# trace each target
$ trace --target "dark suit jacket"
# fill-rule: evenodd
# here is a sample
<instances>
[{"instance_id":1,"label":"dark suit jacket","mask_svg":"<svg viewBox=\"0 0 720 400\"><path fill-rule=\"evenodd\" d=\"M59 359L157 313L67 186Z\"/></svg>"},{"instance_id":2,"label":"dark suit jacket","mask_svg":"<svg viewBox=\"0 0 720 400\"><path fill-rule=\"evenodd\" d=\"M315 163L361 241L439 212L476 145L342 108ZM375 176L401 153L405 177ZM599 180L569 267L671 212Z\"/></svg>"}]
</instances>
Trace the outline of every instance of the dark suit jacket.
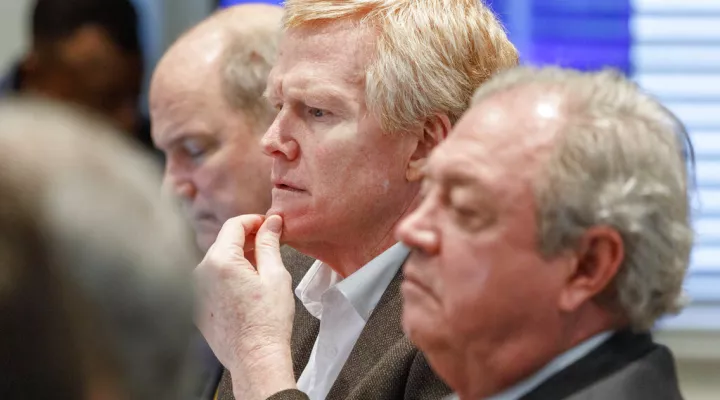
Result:
<instances>
[{"instance_id":1,"label":"dark suit jacket","mask_svg":"<svg viewBox=\"0 0 720 400\"><path fill-rule=\"evenodd\" d=\"M667 348L653 342L650 334L638 334L625 330L617 333L604 343L582 358L554 375L520 399L523 400L675 400L682 400L677 380L673 357Z\"/></svg>"},{"instance_id":2,"label":"dark suit jacket","mask_svg":"<svg viewBox=\"0 0 720 400\"><path fill-rule=\"evenodd\" d=\"M386 400L403 399L433 400L441 398L450 393L450 389L432 372L423 355L410 342L402 331L401 324L402 307L400 289L402 275L401 270L392 280L369 319L327 397L332 400L349 399L363 400L368 399ZM300 300L296 298L295 315L292 338L292 353L295 376L297 380L307 364L319 330L319 321L307 311ZM284 249L282 253L284 262L293 277L293 286L295 288L315 260L290 249ZM231 379L227 370L221 381L218 394L218 400L233 400ZM308 399L303 393L296 390L277 393L271 399Z\"/></svg>"},{"instance_id":3,"label":"dark suit jacket","mask_svg":"<svg viewBox=\"0 0 720 400\"><path fill-rule=\"evenodd\" d=\"M638 334L625 330L617 333L602 345L564 370L556 374L523 398L523 400L557 399L582 400L610 399L615 400L682 400L676 373L674 359L668 348L654 343L650 334Z\"/></svg>"}]
</instances>

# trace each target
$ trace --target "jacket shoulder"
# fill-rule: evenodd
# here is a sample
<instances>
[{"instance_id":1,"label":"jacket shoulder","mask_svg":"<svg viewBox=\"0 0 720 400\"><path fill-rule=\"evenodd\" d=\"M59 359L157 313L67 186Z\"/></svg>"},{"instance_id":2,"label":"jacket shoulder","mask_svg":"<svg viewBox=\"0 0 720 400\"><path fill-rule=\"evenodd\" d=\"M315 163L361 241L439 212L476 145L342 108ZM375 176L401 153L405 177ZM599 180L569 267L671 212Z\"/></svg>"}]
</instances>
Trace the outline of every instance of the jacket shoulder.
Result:
<instances>
[{"instance_id":1,"label":"jacket shoulder","mask_svg":"<svg viewBox=\"0 0 720 400\"><path fill-rule=\"evenodd\" d=\"M676 373L674 359L670 351L665 346L658 346L657 348L642 358L580 392L568 398L568 400L586 400L604 398L611 398L621 400L682 400Z\"/></svg>"}]
</instances>

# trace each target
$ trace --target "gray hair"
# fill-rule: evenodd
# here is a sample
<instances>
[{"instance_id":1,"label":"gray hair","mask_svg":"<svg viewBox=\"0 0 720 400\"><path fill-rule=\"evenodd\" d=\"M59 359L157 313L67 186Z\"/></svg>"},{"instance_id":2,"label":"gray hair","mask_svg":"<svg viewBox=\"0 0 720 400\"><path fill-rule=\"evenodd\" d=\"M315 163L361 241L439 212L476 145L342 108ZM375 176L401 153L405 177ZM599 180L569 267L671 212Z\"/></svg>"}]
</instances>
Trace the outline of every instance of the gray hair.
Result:
<instances>
[{"instance_id":1,"label":"gray hair","mask_svg":"<svg viewBox=\"0 0 720 400\"><path fill-rule=\"evenodd\" d=\"M276 61L282 28L279 17L275 22L269 17L253 23L246 22L242 28L231 26L227 27L228 44L224 50L220 65L221 82L223 94L226 100L232 107L245 112L263 133L267 127L274 119L277 113L264 96L268 77ZM228 10L228 17L232 17L232 11Z\"/></svg>"},{"instance_id":2,"label":"gray hair","mask_svg":"<svg viewBox=\"0 0 720 400\"><path fill-rule=\"evenodd\" d=\"M683 306L682 285L688 266L693 243L688 182L688 159L694 161L690 139L682 123L667 109L617 72L607 71L588 73L556 68L518 68L499 75L478 89L472 102L476 104L499 92L535 88L546 91L551 90L563 96L564 118L560 133L560 142L546 167L544 178L536 185L536 199L538 203L539 247L545 256L552 256L574 246L587 228L598 225L611 226L621 235L625 249L625 256L610 292L615 304L636 330L649 330L662 315L678 312Z\"/></svg>"},{"instance_id":3,"label":"gray hair","mask_svg":"<svg viewBox=\"0 0 720 400\"><path fill-rule=\"evenodd\" d=\"M103 123L58 105L31 100L14 100L0 102L0 305L0 345L3 360L13 367L2 369L10 386L0 385L0 398L85 398L89 383L108 382L131 399L179 399L187 388L190 337L194 334L191 270L200 259L194 248L191 231L172 207L161 200L159 190L161 172L155 161Z\"/></svg>"}]
</instances>

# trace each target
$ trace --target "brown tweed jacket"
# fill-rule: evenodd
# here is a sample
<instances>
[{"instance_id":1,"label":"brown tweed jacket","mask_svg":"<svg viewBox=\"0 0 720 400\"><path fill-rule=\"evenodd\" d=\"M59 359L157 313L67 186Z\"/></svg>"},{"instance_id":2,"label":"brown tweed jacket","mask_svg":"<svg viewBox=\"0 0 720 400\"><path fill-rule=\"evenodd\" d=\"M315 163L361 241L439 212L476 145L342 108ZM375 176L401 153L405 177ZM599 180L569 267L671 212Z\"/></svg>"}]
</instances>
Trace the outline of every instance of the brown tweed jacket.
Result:
<instances>
[{"instance_id":1,"label":"brown tweed jacket","mask_svg":"<svg viewBox=\"0 0 720 400\"><path fill-rule=\"evenodd\" d=\"M326 399L335 400L347 399L360 400L374 399L383 400L393 400L406 399L429 400L442 399L452 391L432 372L421 352L414 347L402 331L401 324L402 307L400 289L402 274L401 270L392 280L369 319ZM299 299L296 299L294 324L292 338L292 352L295 377L299 378L307 363L319 330L319 321L307 311ZM283 260L293 279L293 287L297 286L315 260L286 247L282 251ZM221 380L218 392L218 400L233 400L231 378L226 370ZM290 390L278 393L270 398L274 400L284 400L307 399L304 393L296 390Z\"/></svg>"}]
</instances>

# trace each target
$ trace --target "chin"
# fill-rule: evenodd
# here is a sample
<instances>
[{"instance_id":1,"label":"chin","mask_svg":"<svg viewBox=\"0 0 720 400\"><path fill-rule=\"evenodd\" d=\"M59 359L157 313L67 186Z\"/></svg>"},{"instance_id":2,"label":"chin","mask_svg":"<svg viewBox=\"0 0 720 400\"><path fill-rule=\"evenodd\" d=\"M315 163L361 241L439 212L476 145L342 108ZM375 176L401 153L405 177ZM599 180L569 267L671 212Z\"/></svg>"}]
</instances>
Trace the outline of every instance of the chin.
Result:
<instances>
[{"instance_id":1,"label":"chin","mask_svg":"<svg viewBox=\"0 0 720 400\"><path fill-rule=\"evenodd\" d=\"M321 221L319 221L317 216L311 215L308 210L288 209L273 206L267 213L268 216L273 215L280 215L283 219L283 232L282 241L292 247L299 246L318 237L328 229L323 229Z\"/></svg>"},{"instance_id":2,"label":"chin","mask_svg":"<svg viewBox=\"0 0 720 400\"><path fill-rule=\"evenodd\" d=\"M423 344L426 341L427 335L432 329L432 320L429 319L427 314L418 308L411 305L406 302L403 306L402 323L402 327L404 332L413 343L419 346Z\"/></svg>"},{"instance_id":3,"label":"chin","mask_svg":"<svg viewBox=\"0 0 720 400\"><path fill-rule=\"evenodd\" d=\"M307 244L318 241L317 239L322 230L318 228L316 224L307 217L300 217L296 218L283 216L283 232L282 241L295 249L300 250Z\"/></svg>"},{"instance_id":4,"label":"chin","mask_svg":"<svg viewBox=\"0 0 720 400\"><path fill-rule=\"evenodd\" d=\"M448 348L453 344L448 342L448 338L445 334L447 329L442 319L436 318L432 311L417 304L411 302L405 301L403 305L402 324L403 330L407 337L420 349L424 352L429 351L443 351Z\"/></svg>"}]
</instances>

